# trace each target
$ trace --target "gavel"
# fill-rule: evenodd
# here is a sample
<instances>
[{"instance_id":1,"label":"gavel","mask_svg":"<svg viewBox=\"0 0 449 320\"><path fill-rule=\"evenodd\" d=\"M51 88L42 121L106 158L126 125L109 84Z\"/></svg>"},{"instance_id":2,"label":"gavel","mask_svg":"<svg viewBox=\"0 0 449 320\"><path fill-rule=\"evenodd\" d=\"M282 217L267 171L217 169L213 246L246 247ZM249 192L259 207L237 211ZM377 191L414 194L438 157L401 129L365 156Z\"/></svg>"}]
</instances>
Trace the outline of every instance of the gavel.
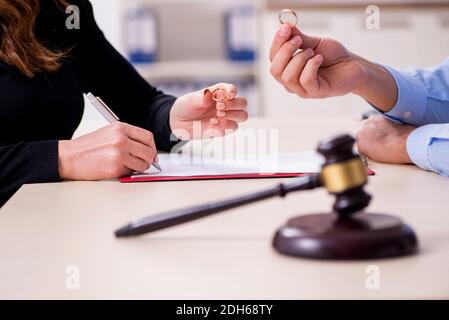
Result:
<instances>
[{"instance_id":1,"label":"gavel","mask_svg":"<svg viewBox=\"0 0 449 320\"><path fill-rule=\"evenodd\" d=\"M372 197L363 189L368 181L367 169L359 155L354 152L355 139L349 135L341 135L319 142L317 150L325 159L320 173L297 178L289 183L281 183L276 186L261 191L216 202L168 212L139 219L117 230L115 234L117 238L137 236L157 231L216 214L231 209L274 197L283 197L292 192L314 189L324 187L335 199L332 213L303 215L290 220L276 232L273 242L274 248L280 253L292 256L321 259L359 259L382 258L411 254L417 251L417 238L413 230L399 219L391 216L376 214L360 213L370 204Z\"/></svg>"}]
</instances>

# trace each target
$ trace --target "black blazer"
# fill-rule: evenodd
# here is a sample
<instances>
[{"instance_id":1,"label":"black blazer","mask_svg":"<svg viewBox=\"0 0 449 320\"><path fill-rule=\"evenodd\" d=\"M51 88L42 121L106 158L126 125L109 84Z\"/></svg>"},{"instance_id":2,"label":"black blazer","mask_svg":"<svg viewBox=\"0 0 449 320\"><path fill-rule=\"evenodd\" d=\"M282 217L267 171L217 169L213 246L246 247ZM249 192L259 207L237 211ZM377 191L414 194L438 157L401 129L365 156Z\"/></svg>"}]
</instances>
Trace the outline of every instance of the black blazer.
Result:
<instances>
[{"instance_id":1,"label":"black blazer","mask_svg":"<svg viewBox=\"0 0 449 320\"><path fill-rule=\"evenodd\" d=\"M153 131L158 149L168 151L175 143L170 141L169 112L176 98L164 94L148 84L122 56L112 47L96 24L91 4L88 0L71 0L70 3L79 6L81 15L80 29L70 30L66 28L67 15L50 0L41 0L41 9L36 24L36 35L48 48L68 50L68 54L59 70L54 73L42 73L32 78L28 78L17 70L0 60L0 208L23 184L30 183L55 182L60 180L58 172L58 140L70 140L82 117L84 105L83 94L90 91L99 96L109 105L122 121Z\"/></svg>"}]
</instances>

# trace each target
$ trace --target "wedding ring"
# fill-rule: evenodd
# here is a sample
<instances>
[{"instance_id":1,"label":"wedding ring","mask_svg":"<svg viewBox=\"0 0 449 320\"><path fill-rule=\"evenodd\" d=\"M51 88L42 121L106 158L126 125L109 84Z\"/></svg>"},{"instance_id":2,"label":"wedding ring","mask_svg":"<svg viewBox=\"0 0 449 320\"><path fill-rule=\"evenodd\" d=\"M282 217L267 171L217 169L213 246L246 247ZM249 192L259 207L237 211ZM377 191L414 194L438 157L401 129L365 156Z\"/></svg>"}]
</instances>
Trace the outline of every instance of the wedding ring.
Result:
<instances>
[{"instance_id":1,"label":"wedding ring","mask_svg":"<svg viewBox=\"0 0 449 320\"><path fill-rule=\"evenodd\" d=\"M281 24L285 24L287 23L293 26L296 26L299 20L297 15L296 12L290 9L283 9L279 14L279 21Z\"/></svg>"},{"instance_id":2,"label":"wedding ring","mask_svg":"<svg viewBox=\"0 0 449 320\"><path fill-rule=\"evenodd\" d=\"M221 88L216 88L212 93L212 97L215 102L222 102L226 101L227 94L226 90L225 90Z\"/></svg>"}]
</instances>

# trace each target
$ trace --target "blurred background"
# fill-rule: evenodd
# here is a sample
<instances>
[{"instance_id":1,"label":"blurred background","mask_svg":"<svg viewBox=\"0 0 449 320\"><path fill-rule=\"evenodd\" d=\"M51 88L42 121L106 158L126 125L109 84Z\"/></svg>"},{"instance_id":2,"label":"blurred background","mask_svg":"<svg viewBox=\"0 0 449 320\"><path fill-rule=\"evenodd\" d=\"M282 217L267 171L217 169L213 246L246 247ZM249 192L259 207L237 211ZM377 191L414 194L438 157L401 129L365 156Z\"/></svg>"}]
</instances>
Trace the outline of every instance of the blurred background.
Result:
<instances>
[{"instance_id":1,"label":"blurred background","mask_svg":"<svg viewBox=\"0 0 449 320\"><path fill-rule=\"evenodd\" d=\"M279 28L278 12L285 8L295 9L300 18L299 26L305 33L336 38L342 42L352 51L369 59L401 68L414 66L423 67L437 64L449 55L449 0L382 0L374 1L352 0L153 0L91 0L98 23L114 46L134 64L143 77L166 92L177 96L217 82L232 82L239 86L241 94L249 99L250 114L254 117L299 117L306 114L358 115L370 108L366 102L354 95L317 101L305 100L288 93L270 77L268 53L273 36ZM366 22L372 11L366 11L369 5L377 5L380 10L379 28L367 28ZM86 107L85 120L99 120L98 116L92 108Z\"/></svg>"}]
</instances>

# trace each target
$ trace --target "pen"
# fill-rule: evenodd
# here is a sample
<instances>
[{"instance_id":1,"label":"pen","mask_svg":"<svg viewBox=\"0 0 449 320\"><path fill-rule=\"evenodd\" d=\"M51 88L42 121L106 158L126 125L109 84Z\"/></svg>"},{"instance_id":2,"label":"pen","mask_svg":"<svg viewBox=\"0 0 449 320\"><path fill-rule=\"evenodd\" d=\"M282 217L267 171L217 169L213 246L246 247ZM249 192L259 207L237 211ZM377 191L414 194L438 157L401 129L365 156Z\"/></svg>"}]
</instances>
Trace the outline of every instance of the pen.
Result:
<instances>
[{"instance_id":1,"label":"pen","mask_svg":"<svg viewBox=\"0 0 449 320\"><path fill-rule=\"evenodd\" d=\"M101 98L95 96L91 93L88 93L87 96L90 102L96 109L104 118L106 120L110 123L118 122L120 120L119 119L114 113L106 104L106 103L101 100ZM162 168L161 167L157 162L153 162L153 166L161 172L162 172Z\"/></svg>"}]
</instances>

